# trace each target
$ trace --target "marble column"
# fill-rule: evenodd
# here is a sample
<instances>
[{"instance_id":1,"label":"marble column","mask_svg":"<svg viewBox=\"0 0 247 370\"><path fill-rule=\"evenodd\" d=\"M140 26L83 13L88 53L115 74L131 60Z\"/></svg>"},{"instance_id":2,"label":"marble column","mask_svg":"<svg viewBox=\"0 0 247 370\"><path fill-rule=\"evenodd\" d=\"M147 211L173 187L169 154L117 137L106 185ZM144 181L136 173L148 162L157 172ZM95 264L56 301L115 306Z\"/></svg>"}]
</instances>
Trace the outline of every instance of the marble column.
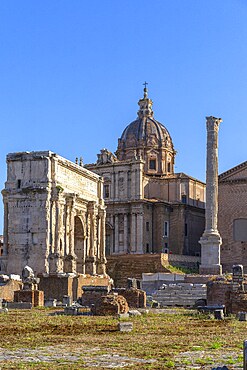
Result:
<instances>
[{"instance_id":1,"label":"marble column","mask_svg":"<svg viewBox=\"0 0 247 370\"><path fill-rule=\"evenodd\" d=\"M138 213L137 216L137 239L137 250L136 250L138 254L142 254L143 252L143 215L142 213Z\"/></svg>"},{"instance_id":2,"label":"marble column","mask_svg":"<svg viewBox=\"0 0 247 370\"><path fill-rule=\"evenodd\" d=\"M106 211L105 209L101 209L99 210L100 220L100 231L99 229L100 237L99 251L98 270L98 274L106 275L106 266L105 247L105 225L106 215Z\"/></svg>"},{"instance_id":3,"label":"marble column","mask_svg":"<svg viewBox=\"0 0 247 370\"><path fill-rule=\"evenodd\" d=\"M88 212L89 214L88 221L90 224L90 226L88 238L88 244L89 242L85 266L85 271L87 274L94 275L96 274L96 244L97 240L96 235L97 237L97 232L96 211L95 202L89 202L88 205Z\"/></svg>"},{"instance_id":4,"label":"marble column","mask_svg":"<svg viewBox=\"0 0 247 370\"><path fill-rule=\"evenodd\" d=\"M124 214L124 234L123 251L121 252L126 253L128 252L128 215L126 214Z\"/></svg>"},{"instance_id":5,"label":"marble column","mask_svg":"<svg viewBox=\"0 0 247 370\"><path fill-rule=\"evenodd\" d=\"M201 249L201 257L200 274L222 274L222 267L220 263L220 245L223 243L217 227L218 205L218 134L219 126L222 120L211 116L206 118L207 136L207 157L206 180L206 199L205 222L205 231L200 239Z\"/></svg>"},{"instance_id":6,"label":"marble column","mask_svg":"<svg viewBox=\"0 0 247 370\"><path fill-rule=\"evenodd\" d=\"M135 253L136 251L136 215L137 214L133 213L131 215L131 244L130 248L132 253Z\"/></svg>"},{"instance_id":7,"label":"marble column","mask_svg":"<svg viewBox=\"0 0 247 370\"><path fill-rule=\"evenodd\" d=\"M115 253L119 253L119 224L118 215L115 215L115 226L114 224L115 228Z\"/></svg>"}]
</instances>

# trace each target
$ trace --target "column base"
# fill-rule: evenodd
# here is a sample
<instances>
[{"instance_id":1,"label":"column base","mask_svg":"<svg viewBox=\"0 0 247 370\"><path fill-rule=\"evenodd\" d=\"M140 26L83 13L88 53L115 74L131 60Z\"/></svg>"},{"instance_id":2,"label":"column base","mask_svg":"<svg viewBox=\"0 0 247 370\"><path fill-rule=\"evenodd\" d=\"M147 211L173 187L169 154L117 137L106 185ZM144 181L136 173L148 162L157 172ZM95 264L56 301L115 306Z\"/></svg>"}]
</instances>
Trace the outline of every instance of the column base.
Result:
<instances>
[{"instance_id":1,"label":"column base","mask_svg":"<svg viewBox=\"0 0 247 370\"><path fill-rule=\"evenodd\" d=\"M97 274L102 275L106 275L106 265L107 261L105 257L101 258L98 262L97 260Z\"/></svg>"},{"instance_id":2,"label":"column base","mask_svg":"<svg viewBox=\"0 0 247 370\"><path fill-rule=\"evenodd\" d=\"M202 275L222 275L222 265L207 265L209 266L203 265L205 266L201 265L199 267L199 273Z\"/></svg>"},{"instance_id":3,"label":"column base","mask_svg":"<svg viewBox=\"0 0 247 370\"><path fill-rule=\"evenodd\" d=\"M96 275L96 257L92 256L93 257L86 257L85 266L85 273L91 275Z\"/></svg>"}]
</instances>

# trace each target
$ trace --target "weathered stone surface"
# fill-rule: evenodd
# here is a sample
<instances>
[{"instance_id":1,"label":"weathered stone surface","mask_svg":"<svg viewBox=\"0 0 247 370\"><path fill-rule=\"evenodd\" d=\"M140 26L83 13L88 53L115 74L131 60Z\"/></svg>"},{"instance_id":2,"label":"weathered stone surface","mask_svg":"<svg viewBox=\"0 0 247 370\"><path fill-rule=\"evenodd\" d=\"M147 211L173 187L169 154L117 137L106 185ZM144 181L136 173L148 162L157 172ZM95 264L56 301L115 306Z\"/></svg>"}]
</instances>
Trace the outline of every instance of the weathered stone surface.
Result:
<instances>
[{"instance_id":1,"label":"weathered stone surface","mask_svg":"<svg viewBox=\"0 0 247 370\"><path fill-rule=\"evenodd\" d=\"M14 299L14 291L20 290L21 289L23 285L21 281L19 280L17 280L19 281L10 279L0 285L0 297L6 300L7 301L13 301Z\"/></svg>"},{"instance_id":2,"label":"weathered stone surface","mask_svg":"<svg viewBox=\"0 0 247 370\"><path fill-rule=\"evenodd\" d=\"M141 316L141 313L137 310L129 310L129 312L128 312L130 317L133 316Z\"/></svg>"},{"instance_id":3,"label":"weathered stone surface","mask_svg":"<svg viewBox=\"0 0 247 370\"><path fill-rule=\"evenodd\" d=\"M14 301L16 302L31 303L33 307L40 306L44 306L44 292L39 290L20 290L14 292Z\"/></svg>"},{"instance_id":4,"label":"weathered stone surface","mask_svg":"<svg viewBox=\"0 0 247 370\"><path fill-rule=\"evenodd\" d=\"M45 307L56 307L57 305L57 300L55 299L45 299L44 304Z\"/></svg>"},{"instance_id":5,"label":"weathered stone surface","mask_svg":"<svg viewBox=\"0 0 247 370\"><path fill-rule=\"evenodd\" d=\"M72 297L68 295L64 295L62 301L62 305L66 307L73 305L72 304Z\"/></svg>"},{"instance_id":6,"label":"weathered stone surface","mask_svg":"<svg viewBox=\"0 0 247 370\"><path fill-rule=\"evenodd\" d=\"M128 303L129 307L136 308L145 308L146 306L146 292L142 290L135 288L126 289L122 288L118 288L120 289L114 289L114 292L116 292L126 298L126 299Z\"/></svg>"},{"instance_id":7,"label":"weathered stone surface","mask_svg":"<svg viewBox=\"0 0 247 370\"><path fill-rule=\"evenodd\" d=\"M67 315L77 315L78 313L78 308L76 307L65 307L64 310L64 314Z\"/></svg>"},{"instance_id":8,"label":"weathered stone surface","mask_svg":"<svg viewBox=\"0 0 247 370\"><path fill-rule=\"evenodd\" d=\"M207 120L206 124L207 128L207 160L206 183L206 197L205 230L200 240L201 248L201 257L200 274L222 274L222 269L220 261L220 246L222 242L220 235L217 228L218 206L218 135L219 125L222 120L211 116L206 118Z\"/></svg>"},{"instance_id":9,"label":"weathered stone surface","mask_svg":"<svg viewBox=\"0 0 247 370\"><path fill-rule=\"evenodd\" d=\"M115 315L127 313L129 309L128 304L125 298L115 293L116 294L111 294L104 296L100 297L95 303L95 304L92 308L92 313L95 315L105 316L110 315Z\"/></svg>"},{"instance_id":10,"label":"weathered stone surface","mask_svg":"<svg viewBox=\"0 0 247 370\"><path fill-rule=\"evenodd\" d=\"M7 308L10 309L31 309L32 307L32 303L30 302L8 302L7 304Z\"/></svg>"},{"instance_id":11,"label":"weathered stone surface","mask_svg":"<svg viewBox=\"0 0 247 370\"><path fill-rule=\"evenodd\" d=\"M12 153L7 156L8 175L6 185L2 193L4 202L4 238L3 253L0 259L1 271L9 273L20 273L25 265L31 266L35 274L57 272L74 272L94 274L105 274L105 211L102 188L103 183L100 177L84 168L65 159L49 151L33 152ZM87 239L87 249L85 246Z\"/></svg>"},{"instance_id":12,"label":"weathered stone surface","mask_svg":"<svg viewBox=\"0 0 247 370\"><path fill-rule=\"evenodd\" d=\"M8 309L6 308L0 308L0 314L4 314L8 313Z\"/></svg>"},{"instance_id":13,"label":"weathered stone surface","mask_svg":"<svg viewBox=\"0 0 247 370\"><path fill-rule=\"evenodd\" d=\"M238 315L239 321L247 321L247 312L239 312Z\"/></svg>"},{"instance_id":14,"label":"weathered stone surface","mask_svg":"<svg viewBox=\"0 0 247 370\"><path fill-rule=\"evenodd\" d=\"M218 310L214 310L214 318L218 320L223 320L224 318L224 314L223 309L216 309Z\"/></svg>"},{"instance_id":15,"label":"weathered stone surface","mask_svg":"<svg viewBox=\"0 0 247 370\"><path fill-rule=\"evenodd\" d=\"M131 332L133 329L133 323L131 322L119 322L118 325L118 330L121 332Z\"/></svg>"}]
</instances>

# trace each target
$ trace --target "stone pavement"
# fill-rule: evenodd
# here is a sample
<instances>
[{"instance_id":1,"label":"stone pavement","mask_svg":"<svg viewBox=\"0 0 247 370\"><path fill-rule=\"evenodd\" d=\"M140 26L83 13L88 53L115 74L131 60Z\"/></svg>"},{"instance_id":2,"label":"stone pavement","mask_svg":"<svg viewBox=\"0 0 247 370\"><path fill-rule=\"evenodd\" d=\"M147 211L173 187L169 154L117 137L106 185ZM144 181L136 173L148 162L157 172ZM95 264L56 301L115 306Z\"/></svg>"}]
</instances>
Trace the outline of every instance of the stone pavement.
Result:
<instances>
[{"instance_id":1,"label":"stone pavement","mask_svg":"<svg viewBox=\"0 0 247 370\"><path fill-rule=\"evenodd\" d=\"M131 365L134 368L141 368L142 364L155 362L154 359L145 360L137 358L131 358L126 356L113 353L103 354L101 349L96 347L92 348L81 347L79 346L75 349L71 350L66 345L57 345L55 346L51 346L34 349L22 348L13 350L2 348L0 348L0 370L1 368L1 363L12 362L32 363L47 362L59 362L69 366L69 364L79 361L83 361L83 368L88 367L118 368L123 368Z\"/></svg>"}]
</instances>

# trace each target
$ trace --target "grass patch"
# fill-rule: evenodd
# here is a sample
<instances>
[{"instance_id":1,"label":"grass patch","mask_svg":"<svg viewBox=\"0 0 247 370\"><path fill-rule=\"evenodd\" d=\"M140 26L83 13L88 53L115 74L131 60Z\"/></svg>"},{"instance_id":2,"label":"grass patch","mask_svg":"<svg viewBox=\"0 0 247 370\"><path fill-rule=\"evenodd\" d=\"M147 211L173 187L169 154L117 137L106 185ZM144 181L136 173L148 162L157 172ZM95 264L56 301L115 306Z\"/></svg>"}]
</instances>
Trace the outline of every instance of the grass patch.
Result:
<instances>
[{"instance_id":1,"label":"grass patch","mask_svg":"<svg viewBox=\"0 0 247 370\"><path fill-rule=\"evenodd\" d=\"M76 370L86 368L95 369L98 359L110 355L116 355L139 359L150 360L150 363L131 364L124 369L167 369L178 368L178 364L188 365L193 364L204 365L211 364L212 358L234 353L228 359L229 363L241 363L242 359L241 353L243 341L246 337L247 323L233 319L229 320L211 320L203 315L198 315L191 311L180 309L174 314L167 313L160 315L150 314L128 319L133 322L134 330L129 333L120 333L117 329L118 319L111 317L73 316L50 316L50 310L40 308L29 310L10 310L8 314L0 315L0 336L5 339L0 343L1 351L20 351L24 348L27 356L30 351L37 349L38 355L42 352L44 357L38 362L35 356L31 362L27 362L24 358L16 362L0 362L0 369L38 369L42 370L67 369ZM60 352L65 356L56 358L55 354ZM54 361L49 362L53 348ZM183 352L192 354L184 359ZM68 361L67 355L71 355L74 359ZM105 368L97 365L97 370ZM203 353L202 357L199 352Z\"/></svg>"},{"instance_id":2,"label":"grass patch","mask_svg":"<svg viewBox=\"0 0 247 370\"><path fill-rule=\"evenodd\" d=\"M175 273L192 274L198 274L199 272L199 268L189 268L181 266L177 266L169 265L166 267L170 272Z\"/></svg>"}]
</instances>

